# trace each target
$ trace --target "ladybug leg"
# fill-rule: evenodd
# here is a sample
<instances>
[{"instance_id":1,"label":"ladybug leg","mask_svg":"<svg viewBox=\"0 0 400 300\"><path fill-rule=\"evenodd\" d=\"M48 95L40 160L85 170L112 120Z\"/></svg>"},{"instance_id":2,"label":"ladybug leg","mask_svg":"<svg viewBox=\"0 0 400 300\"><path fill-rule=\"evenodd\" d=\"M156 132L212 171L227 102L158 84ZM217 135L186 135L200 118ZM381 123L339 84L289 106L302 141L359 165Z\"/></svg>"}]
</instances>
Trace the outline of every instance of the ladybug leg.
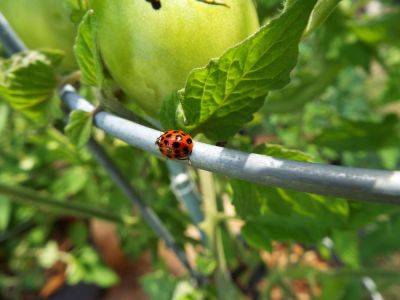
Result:
<instances>
[{"instance_id":1,"label":"ladybug leg","mask_svg":"<svg viewBox=\"0 0 400 300\"><path fill-rule=\"evenodd\" d=\"M182 160L182 161L186 160L188 162L188 166L189 164L191 167L192 163L190 159L190 157L185 157L187 158L177 158L177 160Z\"/></svg>"},{"instance_id":2,"label":"ladybug leg","mask_svg":"<svg viewBox=\"0 0 400 300\"><path fill-rule=\"evenodd\" d=\"M212 5L217 5L229 7L228 5L223 2L223 0L197 0L195 1L201 2Z\"/></svg>"},{"instance_id":3,"label":"ladybug leg","mask_svg":"<svg viewBox=\"0 0 400 300\"><path fill-rule=\"evenodd\" d=\"M159 146L160 144L160 137L158 137L155 142L155 145Z\"/></svg>"}]
</instances>

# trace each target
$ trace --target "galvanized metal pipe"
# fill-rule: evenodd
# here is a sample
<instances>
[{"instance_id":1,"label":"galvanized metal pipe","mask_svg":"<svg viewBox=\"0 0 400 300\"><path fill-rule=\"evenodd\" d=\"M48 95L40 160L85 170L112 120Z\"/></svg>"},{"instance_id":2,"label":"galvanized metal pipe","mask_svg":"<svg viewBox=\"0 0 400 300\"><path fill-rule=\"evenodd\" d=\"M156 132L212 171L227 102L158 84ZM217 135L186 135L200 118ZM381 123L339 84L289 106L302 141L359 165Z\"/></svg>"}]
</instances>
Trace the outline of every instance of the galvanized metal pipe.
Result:
<instances>
[{"instance_id":1,"label":"galvanized metal pipe","mask_svg":"<svg viewBox=\"0 0 400 300\"><path fill-rule=\"evenodd\" d=\"M400 171L393 171L375 170L328 165L324 164L300 162L274 158L267 156L239 151L198 142L196 142L191 157L192 166L231 177L265 185L286 188L304 192L343 197L350 199L366 201L395 203L400 204ZM161 156L157 147L154 142L161 132L127 120L106 112L101 112L95 115L95 125L111 135L122 140L131 145L158 156ZM95 108L76 93L72 86L65 86L61 93L63 101L72 109L78 109L90 112Z\"/></svg>"}]
</instances>

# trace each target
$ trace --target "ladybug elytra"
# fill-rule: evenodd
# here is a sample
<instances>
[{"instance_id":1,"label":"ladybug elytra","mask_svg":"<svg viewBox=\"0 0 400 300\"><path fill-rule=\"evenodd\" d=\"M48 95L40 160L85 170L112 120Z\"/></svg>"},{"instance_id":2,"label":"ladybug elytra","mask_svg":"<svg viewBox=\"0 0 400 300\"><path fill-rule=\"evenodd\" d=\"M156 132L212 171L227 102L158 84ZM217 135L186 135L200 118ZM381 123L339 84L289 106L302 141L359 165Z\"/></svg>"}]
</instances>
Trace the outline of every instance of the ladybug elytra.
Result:
<instances>
[{"instance_id":1,"label":"ladybug elytra","mask_svg":"<svg viewBox=\"0 0 400 300\"><path fill-rule=\"evenodd\" d=\"M193 141L190 135L185 133L181 130L166 130L156 141L156 145L158 145L159 149L162 154L170 159L188 160L192 152L193 146Z\"/></svg>"}]
</instances>

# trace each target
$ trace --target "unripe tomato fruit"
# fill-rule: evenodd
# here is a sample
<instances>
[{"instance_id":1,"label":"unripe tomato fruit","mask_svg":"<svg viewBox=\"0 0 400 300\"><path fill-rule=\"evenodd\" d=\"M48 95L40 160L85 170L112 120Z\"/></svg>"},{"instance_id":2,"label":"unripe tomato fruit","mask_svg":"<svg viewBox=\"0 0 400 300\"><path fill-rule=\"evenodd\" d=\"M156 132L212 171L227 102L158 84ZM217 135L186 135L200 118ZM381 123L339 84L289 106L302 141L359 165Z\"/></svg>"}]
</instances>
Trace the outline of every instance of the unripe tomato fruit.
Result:
<instances>
[{"instance_id":1,"label":"unripe tomato fruit","mask_svg":"<svg viewBox=\"0 0 400 300\"><path fill-rule=\"evenodd\" d=\"M73 53L73 47L75 36L75 29L73 24L70 19L70 10L62 0L0 0L0 10L5 16L13 28L21 38L28 48L33 49L48 48L59 49L65 52L65 57L63 63L64 68L70 70L76 68L76 65Z\"/></svg>"},{"instance_id":2,"label":"unripe tomato fruit","mask_svg":"<svg viewBox=\"0 0 400 300\"><path fill-rule=\"evenodd\" d=\"M92 0L91 4L97 20L98 32L98 43L102 57L113 78L124 91L139 104L141 108L151 116L157 117L162 102L167 95L176 90L184 87L187 76L193 68L205 66L211 58L220 56L225 50L243 40L259 28L259 24L255 8L252 0L223 0L229 7L208 4L193 0L161 0L161 8L157 10L148 2L144 0Z\"/></svg>"}]
</instances>

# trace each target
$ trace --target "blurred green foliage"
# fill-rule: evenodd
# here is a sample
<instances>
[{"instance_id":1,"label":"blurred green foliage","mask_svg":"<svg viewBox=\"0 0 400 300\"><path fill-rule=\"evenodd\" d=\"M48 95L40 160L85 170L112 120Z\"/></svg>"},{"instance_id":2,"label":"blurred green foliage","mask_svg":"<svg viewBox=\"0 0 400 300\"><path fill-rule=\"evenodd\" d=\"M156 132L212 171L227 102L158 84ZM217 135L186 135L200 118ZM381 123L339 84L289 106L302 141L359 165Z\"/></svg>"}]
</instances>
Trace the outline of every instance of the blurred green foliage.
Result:
<instances>
[{"instance_id":1,"label":"blurred green foliage","mask_svg":"<svg viewBox=\"0 0 400 300\"><path fill-rule=\"evenodd\" d=\"M291 73L291 81L287 86L268 95L263 107L243 130L227 142L230 147L293 160L328 163L336 165L395 170L400 168L400 43L399 24L400 6L398 1L342 0L325 21L302 39L297 66ZM64 203L82 203L113 212L123 220L132 220L132 212L138 219L128 224L117 224L117 230L124 252L134 259L147 251L151 252L155 271L142 277L141 283L152 299L193 299L214 298L217 292L212 280L204 289L195 290L186 277L178 278L171 275L157 253L158 241L155 235L133 210L132 206L83 146L91 134L102 144L118 166L139 192L144 201L153 207L181 245L191 243L197 250L199 242L183 234L191 222L171 191L168 171L164 162L90 128L91 116L75 112L65 134L59 99L53 97L55 89L60 82L56 59L47 52L36 52L34 59L26 60L27 54L0 60L0 183L15 187L24 186L41 194L45 192ZM243 265L250 269L264 263L262 256L272 252L277 241L291 247L299 244L318 253L330 266L326 271L293 262L282 268L272 268L261 277L265 284L259 292L265 299L270 298L274 286L280 287L285 299L295 296L290 282L300 279L319 290L313 297L323 299L366 299L370 293L362 284L366 277L374 279L379 292L385 296L397 295L400 241L400 208L259 186L241 181L215 176L218 203L220 210L227 200L235 206L235 217L222 216L220 223L229 218L239 219L244 225L239 236L222 223L222 239L228 268L233 274ZM12 197L2 195L0 190L0 294L2 298L16 298L29 294L37 294L46 280L42 270L50 269L58 260L66 264L67 283L92 282L107 288L118 282L118 277L103 261L92 245L88 221L61 213L50 206L37 208L16 203ZM282 1L256 0L260 19L266 23L282 10ZM200 250L196 261L199 271L210 276L219 269L218 262L206 251ZM72 19L76 25L84 15L84 1L67 1L73 9ZM98 103L98 92L83 84L80 93L94 103ZM247 271L237 286L248 284L252 273ZM66 251L59 248L65 239L72 245ZM170 106L177 106L177 100L172 96ZM164 114L172 115L167 106Z\"/></svg>"}]
</instances>

